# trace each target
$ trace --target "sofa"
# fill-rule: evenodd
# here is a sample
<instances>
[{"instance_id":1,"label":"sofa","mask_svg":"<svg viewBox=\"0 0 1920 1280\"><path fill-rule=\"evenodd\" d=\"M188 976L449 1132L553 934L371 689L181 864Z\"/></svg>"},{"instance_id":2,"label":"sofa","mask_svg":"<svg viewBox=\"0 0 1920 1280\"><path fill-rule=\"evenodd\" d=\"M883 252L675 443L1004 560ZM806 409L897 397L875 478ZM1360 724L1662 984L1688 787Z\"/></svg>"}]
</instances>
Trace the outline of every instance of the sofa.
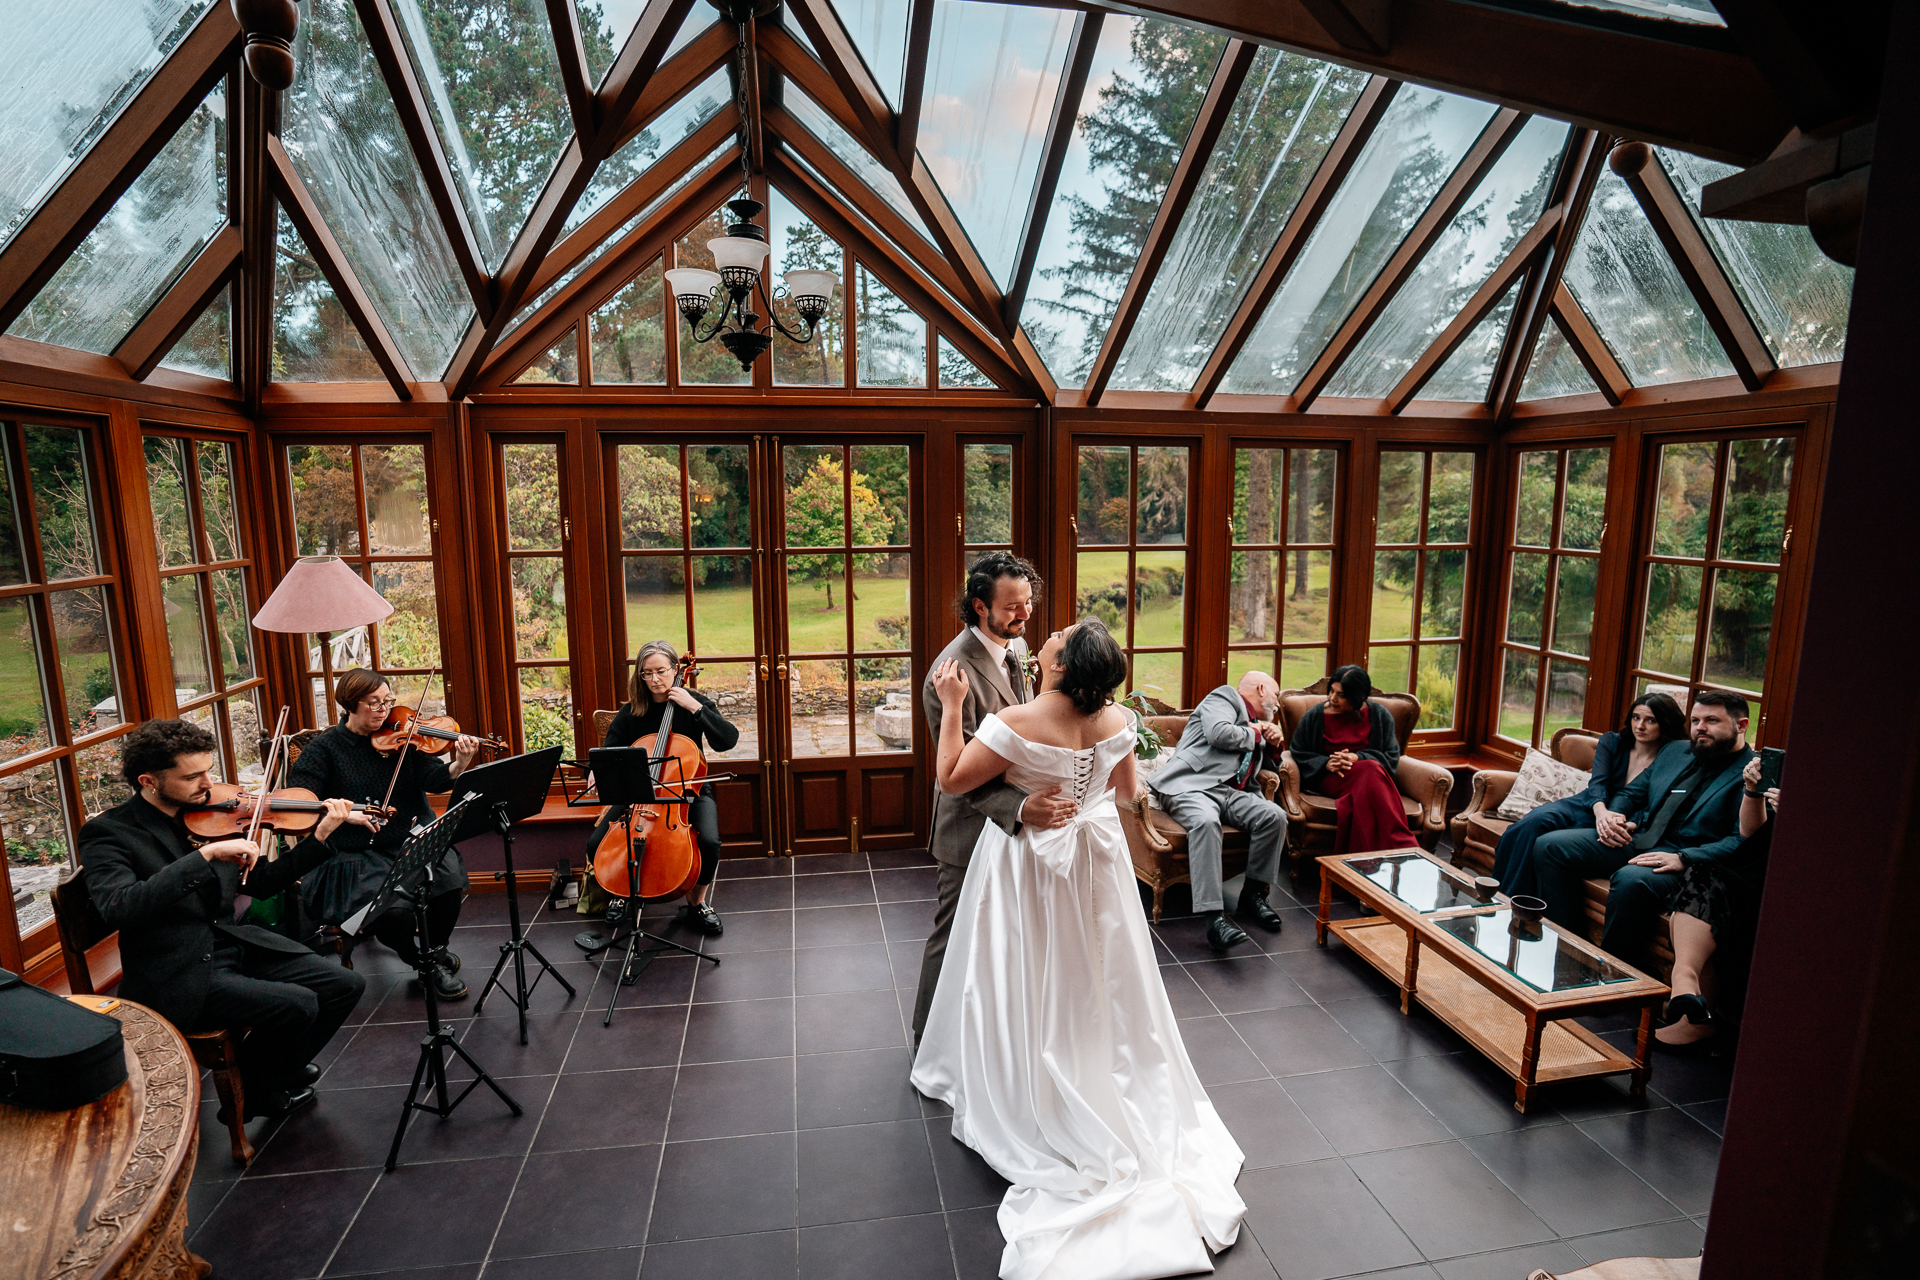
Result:
<instances>
[{"instance_id":1,"label":"sofa","mask_svg":"<svg viewBox=\"0 0 1920 1280\"><path fill-rule=\"evenodd\" d=\"M1421 702L1411 693L1374 693L1368 701L1385 707L1393 718L1395 730L1403 752L1395 774L1409 827L1423 846L1431 851L1446 828L1447 799L1454 782L1450 770L1403 753L1421 714ZM1288 817L1288 852L1296 868L1310 858L1333 852L1337 825L1335 799L1304 791L1290 752L1281 753L1279 799ZM1289 742L1303 715L1313 706L1325 701L1330 679L1324 678L1307 688L1282 692L1278 717Z\"/></svg>"},{"instance_id":2,"label":"sofa","mask_svg":"<svg viewBox=\"0 0 1920 1280\"><path fill-rule=\"evenodd\" d=\"M1116 797L1116 803L1137 878L1152 892L1151 918L1156 924L1161 919L1165 889L1177 883L1192 883L1188 863L1186 831L1168 815L1151 805L1144 782L1133 797ZM1227 880L1246 871L1247 837L1239 828L1223 826L1222 877ZM1187 723L1187 713L1147 716L1145 722L1157 732L1169 752L1177 742ZM1261 794L1272 801L1281 781L1279 774L1268 769L1259 775Z\"/></svg>"}]
</instances>

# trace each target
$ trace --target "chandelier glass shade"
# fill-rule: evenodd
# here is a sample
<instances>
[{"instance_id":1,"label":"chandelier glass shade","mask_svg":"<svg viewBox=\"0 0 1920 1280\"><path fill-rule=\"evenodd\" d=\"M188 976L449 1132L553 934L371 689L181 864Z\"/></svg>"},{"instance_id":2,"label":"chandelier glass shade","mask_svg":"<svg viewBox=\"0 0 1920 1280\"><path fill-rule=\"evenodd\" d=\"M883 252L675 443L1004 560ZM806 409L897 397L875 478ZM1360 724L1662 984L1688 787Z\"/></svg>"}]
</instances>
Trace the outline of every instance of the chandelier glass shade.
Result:
<instances>
[{"instance_id":1,"label":"chandelier glass shade","mask_svg":"<svg viewBox=\"0 0 1920 1280\"><path fill-rule=\"evenodd\" d=\"M785 288L771 294L766 287L764 269L771 251L764 231L754 220L765 206L751 199L738 199L726 205L736 219L726 235L707 241L718 271L680 266L664 273L678 309L696 342L705 343L718 338L746 369L773 344L773 331L798 344L810 343L818 334L818 324L831 304L837 273L821 270L795 270L784 273ZM785 326L773 313L775 300L788 300L803 323L796 329ZM766 328L759 325L763 317L753 309L756 291L766 312Z\"/></svg>"}]
</instances>

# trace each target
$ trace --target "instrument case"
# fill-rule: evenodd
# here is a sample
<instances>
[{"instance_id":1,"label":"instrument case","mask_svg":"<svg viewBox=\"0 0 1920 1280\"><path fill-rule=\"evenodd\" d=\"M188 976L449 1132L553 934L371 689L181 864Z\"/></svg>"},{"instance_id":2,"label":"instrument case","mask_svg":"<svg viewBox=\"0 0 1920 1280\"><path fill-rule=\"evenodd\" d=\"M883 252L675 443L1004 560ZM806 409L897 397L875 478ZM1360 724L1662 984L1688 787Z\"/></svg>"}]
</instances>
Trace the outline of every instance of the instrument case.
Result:
<instances>
[{"instance_id":1,"label":"instrument case","mask_svg":"<svg viewBox=\"0 0 1920 1280\"><path fill-rule=\"evenodd\" d=\"M20 976L0 968L0 1103L49 1111L67 1110L93 1102L124 1083L128 1077L121 1024L115 1019L93 1011L25 982Z\"/></svg>"}]
</instances>

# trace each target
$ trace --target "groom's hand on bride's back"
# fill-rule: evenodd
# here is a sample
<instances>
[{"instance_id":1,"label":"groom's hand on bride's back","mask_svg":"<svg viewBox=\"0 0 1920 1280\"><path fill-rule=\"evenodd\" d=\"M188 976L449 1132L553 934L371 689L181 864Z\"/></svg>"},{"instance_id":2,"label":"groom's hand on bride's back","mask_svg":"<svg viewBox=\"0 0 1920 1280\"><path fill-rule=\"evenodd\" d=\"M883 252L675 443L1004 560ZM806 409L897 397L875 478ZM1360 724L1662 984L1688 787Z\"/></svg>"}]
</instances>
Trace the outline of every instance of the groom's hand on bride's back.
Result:
<instances>
[{"instance_id":1,"label":"groom's hand on bride's back","mask_svg":"<svg viewBox=\"0 0 1920 1280\"><path fill-rule=\"evenodd\" d=\"M1049 829L1063 826L1072 821L1077 813L1077 803L1070 797L1063 795L1060 785L1056 785L1029 795L1020 810L1020 818L1022 822L1040 829Z\"/></svg>"}]
</instances>

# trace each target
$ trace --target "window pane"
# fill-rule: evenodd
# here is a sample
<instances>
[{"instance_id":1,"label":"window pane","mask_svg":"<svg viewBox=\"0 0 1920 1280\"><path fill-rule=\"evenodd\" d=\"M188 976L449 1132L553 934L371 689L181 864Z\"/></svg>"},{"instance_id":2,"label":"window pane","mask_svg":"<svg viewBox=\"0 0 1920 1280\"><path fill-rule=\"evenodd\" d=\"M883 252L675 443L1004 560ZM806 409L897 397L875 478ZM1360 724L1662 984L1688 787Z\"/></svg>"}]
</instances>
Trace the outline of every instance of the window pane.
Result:
<instances>
[{"instance_id":1,"label":"window pane","mask_svg":"<svg viewBox=\"0 0 1920 1280\"><path fill-rule=\"evenodd\" d=\"M244 558L244 543L238 532L233 486L233 447L228 443L202 440L194 444L198 460L202 524L215 562Z\"/></svg>"},{"instance_id":2,"label":"window pane","mask_svg":"<svg viewBox=\"0 0 1920 1280\"><path fill-rule=\"evenodd\" d=\"M1421 399L1460 402L1485 401L1490 394L1491 380L1503 351L1511 317L1520 292L1516 285L1478 322L1419 391ZM1390 385L1377 394L1384 396L1392 389ZM1409 366L1419 353L1408 359Z\"/></svg>"},{"instance_id":3,"label":"window pane","mask_svg":"<svg viewBox=\"0 0 1920 1280\"><path fill-rule=\"evenodd\" d=\"M80 794L83 814L90 817L129 799L133 793L122 778L120 767L120 743L117 736L76 751L73 756L80 781Z\"/></svg>"},{"instance_id":4,"label":"window pane","mask_svg":"<svg viewBox=\"0 0 1920 1280\"><path fill-rule=\"evenodd\" d=\"M1661 555L1700 557L1705 556L1715 471L1716 446L1710 443L1663 445L1660 456L1659 489L1656 498L1652 552Z\"/></svg>"},{"instance_id":5,"label":"window pane","mask_svg":"<svg viewBox=\"0 0 1920 1280\"><path fill-rule=\"evenodd\" d=\"M1718 557L1725 559L1777 564L1781 556L1787 507L1791 487L1794 441L1788 438L1736 440L1730 443Z\"/></svg>"},{"instance_id":6,"label":"window pane","mask_svg":"<svg viewBox=\"0 0 1920 1280\"><path fill-rule=\"evenodd\" d=\"M1373 688L1382 692L1409 692L1412 651L1411 646L1374 647L1367 652L1366 665Z\"/></svg>"},{"instance_id":7,"label":"window pane","mask_svg":"<svg viewBox=\"0 0 1920 1280\"><path fill-rule=\"evenodd\" d=\"M1432 474L1426 537L1428 542L1465 542L1469 534L1473 497L1474 455L1466 453L1434 453L1432 457Z\"/></svg>"},{"instance_id":8,"label":"window pane","mask_svg":"<svg viewBox=\"0 0 1920 1280\"><path fill-rule=\"evenodd\" d=\"M565 658L567 654L567 634L562 560L558 557L522 557L511 560L511 579L516 635L516 657L523 660ZM523 682L530 677L523 672Z\"/></svg>"},{"instance_id":9,"label":"window pane","mask_svg":"<svg viewBox=\"0 0 1920 1280\"><path fill-rule=\"evenodd\" d=\"M1433 199L1496 112L1491 104L1409 84L1398 93L1224 380L1223 391L1283 395L1292 390Z\"/></svg>"},{"instance_id":10,"label":"window pane","mask_svg":"<svg viewBox=\"0 0 1920 1280\"><path fill-rule=\"evenodd\" d=\"M226 761L228 737L219 720L217 711L218 703L210 703L183 712L179 718L206 730L214 737L216 745L213 754L212 779L217 782L234 782L236 770L228 767Z\"/></svg>"},{"instance_id":11,"label":"window pane","mask_svg":"<svg viewBox=\"0 0 1920 1280\"><path fill-rule=\"evenodd\" d=\"M1139 690L1170 705L1179 706L1183 701L1184 653L1144 653L1132 655L1131 674L1128 691Z\"/></svg>"},{"instance_id":12,"label":"window pane","mask_svg":"<svg viewBox=\"0 0 1920 1280\"><path fill-rule=\"evenodd\" d=\"M968 444L963 446L964 487L965 493L963 542L969 544L1011 543L1012 539L1013 498L1012 493L1011 446L1003 444Z\"/></svg>"},{"instance_id":13,"label":"window pane","mask_svg":"<svg viewBox=\"0 0 1920 1280\"><path fill-rule=\"evenodd\" d=\"M848 646L846 616L845 555L793 555L787 558L788 600L787 636L790 652L845 652Z\"/></svg>"},{"instance_id":14,"label":"window pane","mask_svg":"<svg viewBox=\"0 0 1920 1280\"><path fill-rule=\"evenodd\" d=\"M1328 674L1327 650L1322 649L1287 649L1281 653L1282 670L1275 674L1283 689L1304 689Z\"/></svg>"},{"instance_id":15,"label":"window pane","mask_svg":"<svg viewBox=\"0 0 1920 1280\"><path fill-rule=\"evenodd\" d=\"M1129 541L1131 526L1129 503L1130 471L1130 450L1124 446L1083 446L1079 448L1079 480L1078 541L1081 545L1098 544L1123 544Z\"/></svg>"},{"instance_id":16,"label":"window pane","mask_svg":"<svg viewBox=\"0 0 1920 1280\"><path fill-rule=\"evenodd\" d=\"M752 562L747 556L698 556L693 559L693 594L694 624L692 650L700 654L755 654L761 651L755 639Z\"/></svg>"},{"instance_id":17,"label":"window pane","mask_svg":"<svg viewBox=\"0 0 1920 1280\"><path fill-rule=\"evenodd\" d=\"M1422 638L1453 637L1460 635L1464 598L1467 553L1463 549L1426 552L1424 581L1425 597L1421 615L1421 634Z\"/></svg>"},{"instance_id":18,"label":"window pane","mask_svg":"<svg viewBox=\"0 0 1920 1280\"><path fill-rule=\"evenodd\" d=\"M376 627L382 669L432 669L441 666L441 649L433 562L421 561L383 562L372 566L372 584L395 608L395 612ZM442 692L437 685L434 691L436 697Z\"/></svg>"},{"instance_id":19,"label":"window pane","mask_svg":"<svg viewBox=\"0 0 1920 1280\"><path fill-rule=\"evenodd\" d=\"M361 458L367 508L367 522L371 551L376 554L418 554L430 551L431 534L425 483L424 445L364 445Z\"/></svg>"},{"instance_id":20,"label":"window pane","mask_svg":"<svg viewBox=\"0 0 1920 1280\"><path fill-rule=\"evenodd\" d=\"M846 288L846 261L843 249L800 213L780 190L774 189L770 197L769 222L771 246L769 288L775 288L786 272L805 269L830 271L835 277L836 290L824 315L812 326L812 340L802 345L776 335L772 351L773 380L780 385L844 386L845 370L844 309L840 295ZM810 332L791 300L783 296L773 299L774 317L794 332Z\"/></svg>"},{"instance_id":21,"label":"window pane","mask_svg":"<svg viewBox=\"0 0 1920 1280\"><path fill-rule=\"evenodd\" d=\"M1703 677L1709 681L1732 686L1758 694L1763 690L1778 575L1768 572L1742 571L1721 571L1716 574L1709 637Z\"/></svg>"},{"instance_id":22,"label":"window pane","mask_svg":"<svg viewBox=\"0 0 1920 1280\"><path fill-rule=\"evenodd\" d=\"M591 315L592 379L595 385L661 384L665 383L665 295L661 262L657 259Z\"/></svg>"},{"instance_id":23,"label":"window pane","mask_svg":"<svg viewBox=\"0 0 1920 1280\"><path fill-rule=\"evenodd\" d=\"M595 83L602 81L646 8L645 0L585 0L575 5L581 21L589 71ZM667 58L708 30L710 14L696 10L687 16L669 44Z\"/></svg>"},{"instance_id":24,"label":"window pane","mask_svg":"<svg viewBox=\"0 0 1920 1280\"><path fill-rule=\"evenodd\" d=\"M1536 655L1508 649L1504 651L1504 668L1499 715L1498 733L1525 743L1534 744L1533 723L1537 692L1536 688L1539 660Z\"/></svg>"},{"instance_id":25,"label":"window pane","mask_svg":"<svg viewBox=\"0 0 1920 1280\"><path fill-rule=\"evenodd\" d=\"M1075 580L1076 596L1075 617L1098 616L1123 646L1127 643L1128 557L1126 552L1083 552L1077 554Z\"/></svg>"},{"instance_id":26,"label":"window pane","mask_svg":"<svg viewBox=\"0 0 1920 1280\"><path fill-rule=\"evenodd\" d=\"M1282 640L1289 644L1304 641L1326 642L1330 636L1330 585L1332 578L1332 553L1327 551L1296 552L1286 554L1287 577L1284 587Z\"/></svg>"},{"instance_id":27,"label":"window pane","mask_svg":"<svg viewBox=\"0 0 1920 1280\"><path fill-rule=\"evenodd\" d=\"M1289 539L1292 543L1331 543L1333 539L1338 454L1335 450L1291 450L1290 513L1291 529Z\"/></svg>"},{"instance_id":28,"label":"window pane","mask_svg":"<svg viewBox=\"0 0 1920 1280\"><path fill-rule=\"evenodd\" d=\"M747 547L752 544L750 490L746 447L742 445L689 445L687 449L688 480L694 547Z\"/></svg>"},{"instance_id":29,"label":"window pane","mask_svg":"<svg viewBox=\"0 0 1920 1280\"><path fill-rule=\"evenodd\" d=\"M1552 734L1562 728L1577 727L1583 724L1588 672L1586 665L1559 659L1549 659L1547 666L1549 674L1545 720L1542 731L1543 740L1549 740Z\"/></svg>"},{"instance_id":30,"label":"window pane","mask_svg":"<svg viewBox=\"0 0 1920 1280\"><path fill-rule=\"evenodd\" d=\"M855 663L855 751L860 754L911 750L913 722L918 713L910 677L910 659L903 657L858 659Z\"/></svg>"},{"instance_id":31,"label":"window pane","mask_svg":"<svg viewBox=\"0 0 1920 1280\"><path fill-rule=\"evenodd\" d=\"M1138 450L1136 542L1143 544L1185 543L1189 484L1189 452L1186 448L1142 447Z\"/></svg>"},{"instance_id":32,"label":"window pane","mask_svg":"<svg viewBox=\"0 0 1920 1280\"><path fill-rule=\"evenodd\" d=\"M1550 321L1543 325L1523 381L1520 398L1527 401L1592 393L1598 389L1556 323Z\"/></svg>"},{"instance_id":33,"label":"window pane","mask_svg":"<svg viewBox=\"0 0 1920 1280\"><path fill-rule=\"evenodd\" d=\"M321 271L308 247L282 209L278 215L274 284L273 376L276 380L300 382L385 381L385 375L360 332Z\"/></svg>"},{"instance_id":34,"label":"window pane","mask_svg":"<svg viewBox=\"0 0 1920 1280\"><path fill-rule=\"evenodd\" d=\"M1685 679L1691 676L1701 586L1701 570L1698 566L1661 564L1649 565L1649 587L1644 617L1640 667Z\"/></svg>"},{"instance_id":35,"label":"window pane","mask_svg":"<svg viewBox=\"0 0 1920 1280\"><path fill-rule=\"evenodd\" d=\"M1412 636L1413 594L1418 552L1376 552L1370 633L1372 639L1404 639Z\"/></svg>"},{"instance_id":36,"label":"window pane","mask_svg":"<svg viewBox=\"0 0 1920 1280\"><path fill-rule=\"evenodd\" d=\"M1512 643L1536 646L1541 642L1546 577L1550 558L1545 555L1518 553L1510 557L1510 582L1506 639Z\"/></svg>"},{"instance_id":37,"label":"window pane","mask_svg":"<svg viewBox=\"0 0 1920 1280\"><path fill-rule=\"evenodd\" d=\"M1379 543L1411 543L1419 540L1423 478L1424 454L1410 452L1382 451L1379 463L1379 487L1375 540Z\"/></svg>"},{"instance_id":38,"label":"window pane","mask_svg":"<svg viewBox=\"0 0 1920 1280\"><path fill-rule=\"evenodd\" d=\"M1459 648L1455 645L1434 646L1422 644L1418 654L1418 686L1415 692L1422 705L1422 713L1416 725L1417 730L1451 728L1454 720L1455 693Z\"/></svg>"},{"instance_id":39,"label":"window pane","mask_svg":"<svg viewBox=\"0 0 1920 1280\"><path fill-rule=\"evenodd\" d=\"M1187 555L1185 551L1142 551L1137 554L1135 569L1136 616L1134 624L1133 644L1143 646L1183 644L1186 638L1184 628L1184 594L1186 582ZM1172 688L1177 697L1180 687L1176 684Z\"/></svg>"},{"instance_id":40,"label":"window pane","mask_svg":"<svg viewBox=\"0 0 1920 1280\"><path fill-rule=\"evenodd\" d=\"M626 549L684 548L680 446L676 445L619 445L617 459L622 545Z\"/></svg>"},{"instance_id":41,"label":"window pane","mask_svg":"<svg viewBox=\"0 0 1920 1280\"><path fill-rule=\"evenodd\" d=\"M234 696L227 700L228 715L236 760L239 765L239 782L256 783L264 773L263 753L260 748L261 724L258 700L259 690Z\"/></svg>"},{"instance_id":42,"label":"window pane","mask_svg":"<svg viewBox=\"0 0 1920 1280\"><path fill-rule=\"evenodd\" d=\"M1256 641L1274 641L1277 637L1279 615L1276 593L1280 578L1280 552L1254 551L1234 551L1231 557L1229 611L1229 644Z\"/></svg>"},{"instance_id":43,"label":"window pane","mask_svg":"<svg viewBox=\"0 0 1920 1280\"><path fill-rule=\"evenodd\" d=\"M160 366L221 380L232 380L231 352L232 319L231 286L225 286L210 302L160 361Z\"/></svg>"},{"instance_id":44,"label":"window pane","mask_svg":"<svg viewBox=\"0 0 1920 1280\"><path fill-rule=\"evenodd\" d=\"M44 579L48 581L94 576L101 572L95 547L88 466L83 435L76 429L29 425L25 429L30 487L39 528Z\"/></svg>"},{"instance_id":45,"label":"window pane","mask_svg":"<svg viewBox=\"0 0 1920 1280\"><path fill-rule=\"evenodd\" d=\"M204 694L214 687L207 652L198 574L163 579L163 601L166 614L173 675L178 696L183 699Z\"/></svg>"},{"instance_id":46,"label":"window pane","mask_svg":"<svg viewBox=\"0 0 1920 1280\"><path fill-rule=\"evenodd\" d=\"M783 448L786 488L785 546L848 546L846 520L846 484L840 447L796 446ZM872 539L856 536L859 542L884 541L884 537ZM866 512L871 520L872 510Z\"/></svg>"},{"instance_id":47,"label":"window pane","mask_svg":"<svg viewBox=\"0 0 1920 1280\"><path fill-rule=\"evenodd\" d=\"M937 369L939 384L942 388L963 389L994 389L995 385L977 366L949 342L945 336L939 336L937 351Z\"/></svg>"},{"instance_id":48,"label":"window pane","mask_svg":"<svg viewBox=\"0 0 1920 1280\"><path fill-rule=\"evenodd\" d=\"M508 546L514 550L559 548L563 533L556 445L550 444L505 444L502 449Z\"/></svg>"},{"instance_id":49,"label":"window pane","mask_svg":"<svg viewBox=\"0 0 1920 1280\"><path fill-rule=\"evenodd\" d=\"M564 667L530 667L517 670L517 688L523 750L533 751L552 746L571 748L574 744L572 696L568 669Z\"/></svg>"},{"instance_id":50,"label":"window pane","mask_svg":"<svg viewBox=\"0 0 1920 1280\"><path fill-rule=\"evenodd\" d=\"M1528 452L1521 455L1514 540L1517 544L1543 547L1549 545L1556 481L1558 452Z\"/></svg>"},{"instance_id":51,"label":"window pane","mask_svg":"<svg viewBox=\"0 0 1920 1280\"><path fill-rule=\"evenodd\" d=\"M1235 486L1232 539L1237 543L1266 544L1279 543L1284 540L1282 528L1286 455L1281 449L1240 449L1235 451Z\"/></svg>"},{"instance_id":52,"label":"window pane","mask_svg":"<svg viewBox=\"0 0 1920 1280\"><path fill-rule=\"evenodd\" d=\"M1178 226L1114 375L1113 387L1124 390L1186 390L1192 386L1242 298L1245 283L1257 273L1368 80L1364 73L1271 47L1261 48L1236 98L1230 118L1210 156L1192 202ZM1159 114L1150 106L1142 114Z\"/></svg>"},{"instance_id":53,"label":"window pane","mask_svg":"<svg viewBox=\"0 0 1920 1280\"><path fill-rule=\"evenodd\" d=\"M909 479L909 449L903 445L865 445L851 448L852 483L856 509L854 514L855 544L905 546L910 542ZM871 518L865 513L868 503L863 491L872 495L873 509Z\"/></svg>"},{"instance_id":54,"label":"window pane","mask_svg":"<svg viewBox=\"0 0 1920 1280\"><path fill-rule=\"evenodd\" d=\"M698 690L716 701L721 714L739 730L739 740L732 749L721 751L708 744L704 751L710 760L755 760L760 758L758 703L759 688L753 663L709 663L703 660L697 682Z\"/></svg>"},{"instance_id":55,"label":"window pane","mask_svg":"<svg viewBox=\"0 0 1920 1280\"><path fill-rule=\"evenodd\" d=\"M185 458L186 441L177 438L148 436L143 440L150 505L152 509L160 564L163 568L200 563L188 509L188 489Z\"/></svg>"},{"instance_id":56,"label":"window pane","mask_svg":"<svg viewBox=\"0 0 1920 1280\"><path fill-rule=\"evenodd\" d=\"M557 341L509 381L514 384L550 384L575 385L579 384L578 335L576 326L568 329Z\"/></svg>"},{"instance_id":57,"label":"window pane","mask_svg":"<svg viewBox=\"0 0 1920 1280\"><path fill-rule=\"evenodd\" d=\"M297 549L300 555L348 555L360 553L360 544L353 471L353 447L349 445L289 445L287 452Z\"/></svg>"},{"instance_id":58,"label":"window pane","mask_svg":"<svg viewBox=\"0 0 1920 1280\"><path fill-rule=\"evenodd\" d=\"M6 845L9 879L15 899L15 919L21 936L52 918L49 890L73 864L72 844L68 831L60 765L56 761L7 777L6 782L6 803L0 805L0 834Z\"/></svg>"},{"instance_id":59,"label":"window pane","mask_svg":"<svg viewBox=\"0 0 1920 1280\"><path fill-rule=\"evenodd\" d=\"M1599 550L1606 521L1606 493L1610 451L1604 448L1569 450L1567 457L1567 474L1562 513L1561 546L1574 549Z\"/></svg>"},{"instance_id":60,"label":"window pane","mask_svg":"<svg viewBox=\"0 0 1920 1280\"><path fill-rule=\"evenodd\" d=\"M0 585L17 585L27 581L26 566L20 542L19 512L14 501L11 456L13 452L11 431L0 426Z\"/></svg>"},{"instance_id":61,"label":"window pane","mask_svg":"<svg viewBox=\"0 0 1920 1280\"><path fill-rule=\"evenodd\" d=\"M18 336L104 354L112 352L227 221L225 112L224 89L216 87L68 258L8 331Z\"/></svg>"},{"instance_id":62,"label":"window pane","mask_svg":"<svg viewBox=\"0 0 1920 1280\"><path fill-rule=\"evenodd\" d=\"M0 600L0 700L0 760L9 760L48 747L52 742L39 657L39 638L34 618L35 602L30 596Z\"/></svg>"},{"instance_id":63,"label":"window pane","mask_svg":"<svg viewBox=\"0 0 1920 1280\"><path fill-rule=\"evenodd\" d=\"M911 6L908 0L838 0L834 7L867 67L890 104L899 107L905 66L907 27ZM787 28L799 38L805 38L797 20L789 19Z\"/></svg>"},{"instance_id":64,"label":"window pane","mask_svg":"<svg viewBox=\"0 0 1920 1280\"><path fill-rule=\"evenodd\" d=\"M933 238L898 182L863 145L846 132L828 113L788 81L783 103L786 110L812 135L922 237L928 249L932 248Z\"/></svg>"},{"instance_id":65,"label":"window pane","mask_svg":"<svg viewBox=\"0 0 1920 1280\"><path fill-rule=\"evenodd\" d=\"M564 233L572 231L652 167L653 163L722 110L732 107L733 96L728 81L728 69L721 68L665 109L596 169L589 185L565 220ZM691 18L682 30L696 26ZM591 29L592 23L583 22L583 29Z\"/></svg>"},{"instance_id":66,"label":"window pane","mask_svg":"<svg viewBox=\"0 0 1920 1280\"><path fill-rule=\"evenodd\" d=\"M1590 639L1597 584L1598 557L1561 557L1558 562L1558 586L1552 642L1553 649L1584 656L1590 654Z\"/></svg>"},{"instance_id":67,"label":"window pane","mask_svg":"<svg viewBox=\"0 0 1920 1280\"><path fill-rule=\"evenodd\" d=\"M848 755L850 750L850 723L846 664L843 660L821 661L790 662L789 716L794 757L807 758Z\"/></svg>"},{"instance_id":68,"label":"window pane","mask_svg":"<svg viewBox=\"0 0 1920 1280\"><path fill-rule=\"evenodd\" d=\"M861 267L856 268L855 320L859 386L921 387L926 385L926 321Z\"/></svg>"},{"instance_id":69,"label":"window pane","mask_svg":"<svg viewBox=\"0 0 1920 1280\"><path fill-rule=\"evenodd\" d=\"M216 618L216 645L225 685L230 686L252 679L256 673L251 642L250 609L246 595L243 572L237 569L218 570L210 575ZM102 606L100 640L104 642L105 613ZM61 643L64 657L68 642L62 636ZM383 624L382 639L386 638Z\"/></svg>"},{"instance_id":70,"label":"window pane","mask_svg":"<svg viewBox=\"0 0 1920 1280\"><path fill-rule=\"evenodd\" d=\"M683 561L677 557L629 556L624 558L626 632L629 650L637 652L641 645L656 639L666 639L680 653L692 651L688 636Z\"/></svg>"}]
</instances>

